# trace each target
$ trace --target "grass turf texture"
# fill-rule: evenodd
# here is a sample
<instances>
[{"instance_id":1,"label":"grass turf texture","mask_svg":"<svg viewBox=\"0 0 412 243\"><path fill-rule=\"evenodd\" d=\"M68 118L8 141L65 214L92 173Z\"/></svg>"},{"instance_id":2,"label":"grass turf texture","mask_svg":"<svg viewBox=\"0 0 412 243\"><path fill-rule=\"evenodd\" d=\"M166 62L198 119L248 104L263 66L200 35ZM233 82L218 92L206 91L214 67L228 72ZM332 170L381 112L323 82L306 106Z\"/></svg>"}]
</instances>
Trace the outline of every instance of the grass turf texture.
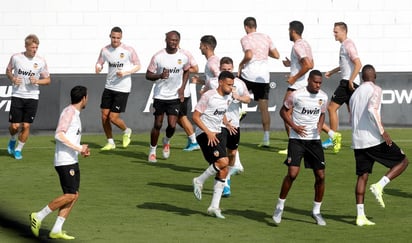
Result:
<instances>
[{"instance_id":1,"label":"grass turf texture","mask_svg":"<svg viewBox=\"0 0 412 243\"><path fill-rule=\"evenodd\" d=\"M377 225L366 227L355 226L356 210L354 192L356 178L353 152L350 148L350 131L343 131L343 147L338 155L326 149L326 190L321 211L327 223L326 227L317 226L311 216L314 178L312 172L301 167L301 171L288 196L281 225L276 226L271 217L287 167L283 163L285 156L276 152L287 147L287 140L284 132L271 132L271 147L266 149L256 147L262 136L261 132L242 132L240 148L240 155L245 171L242 175L232 177L232 195L228 198L222 198L221 207L226 219L221 220L207 215L206 211L210 203L213 187L213 177L205 183L202 201L197 201L192 194L192 178L200 174L207 166L200 151L183 152L182 148L186 145L186 135L178 132L171 141L171 157L167 160L161 159L161 144L158 148L158 164L147 163L149 133L133 134L131 145L124 150L121 146L121 135L116 135L117 150L101 152L100 148L106 142L103 135L83 135L83 141L91 147L91 158L80 158L81 178L80 197L63 229L76 237L76 242L319 242L352 242L361 240L365 242L406 242L410 240L409 226L411 222L412 207L409 207L412 198L410 169L388 185L384 191L385 209L381 208L368 189L365 198L366 215ZM28 216L30 212L39 210L61 193L57 175L52 165L54 150L54 139L51 135L32 135L23 150L23 159L18 161L7 154L8 135L0 137L0 143L3 147L0 151L1 170L0 181L0 242L13 242L52 241L46 238L56 218L56 211L43 221L39 240L33 237L30 230ZM410 148L412 129L390 129L389 133L397 144L408 154L412 154ZM368 186L380 179L387 169L377 163L369 179Z\"/></svg>"}]
</instances>

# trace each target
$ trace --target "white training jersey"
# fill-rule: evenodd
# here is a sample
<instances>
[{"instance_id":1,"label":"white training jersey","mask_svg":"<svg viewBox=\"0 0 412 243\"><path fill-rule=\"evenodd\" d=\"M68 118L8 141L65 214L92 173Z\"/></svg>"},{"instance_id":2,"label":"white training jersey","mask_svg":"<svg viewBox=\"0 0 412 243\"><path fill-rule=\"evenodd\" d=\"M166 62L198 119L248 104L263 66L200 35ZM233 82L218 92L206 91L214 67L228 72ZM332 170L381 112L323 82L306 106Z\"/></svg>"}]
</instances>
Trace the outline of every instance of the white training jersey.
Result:
<instances>
[{"instance_id":1,"label":"white training jersey","mask_svg":"<svg viewBox=\"0 0 412 243\"><path fill-rule=\"evenodd\" d=\"M290 69L291 70L290 75L293 76L297 74L300 71L301 67L300 61L304 58L308 58L313 61L313 57L311 48L309 44L306 40L302 39L298 39L300 40L295 41L291 51L291 56L290 60L291 64ZM295 83L293 85L289 85L289 88L296 89L296 90L307 86L307 74L306 74L297 79Z\"/></svg>"},{"instance_id":2,"label":"white training jersey","mask_svg":"<svg viewBox=\"0 0 412 243\"><path fill-rule=\"evenodd\" d=\"M226 114L227 120L233 125L231 126L240 127L240 114L241 102L237 100L233 100L230 104L228 108L228 110ZM249 96L250 98L250 94L245 83L240 79L235 77L234 81L234 85L232 85L236 88L236 92L240 95L238 96ZM219 86L218 79L217 77L210 79L205 85L205 91L215 89Z\"/></svg>"},{"instance_id":3,"label":"white training jersey","mask_svg":"<svg viewBox=\"0 0 412 243\"><path fill-rule=\"evenodd\" d=\"M216 77L220 74L220 58L214 55L210 57L206 61L204 73L206 78L205 79L206 83L209 79Z\"/></svg>"},{"instance_id":4,"label":"white training jersey","mask_svg":"<svg viewBox=\"0 0 412 243\"><path fill-rule=\"evenodd\" d=\"M354 43L351 39L347 39L341 43L341 45L339 55L339 62L341 77L342 79L349 80L351 76L354 69L354 63L353 61L359 58L358 53L356 47ZM358 85L360 84L360 80L359 75L357 75L353 82Z\"/></svg>"},{"instance_id":5,"label":"white training jersey","mask_svg":"<svg viewBox=\"0 0 412 243\"><path fill-rule=\"evenodd\" d=\"M268 61L269 51L276 48L271 39L268 35L261 33L253 32L248 34L241 39L241 43L243 51L251 50L253 54L252 59L242 67L241 76L242 77L249 81L259 83L269 83L270 79L270 72L269 65Z\"/></svg>"},{"instance_id":6,"label":"white training jersey","mask_svg":"<svg viewBox=\"0 0 412 243\"><path fill-rule=\"evenodd\" d=\"M302 137L292 129L290 129L290 134L289 138L295 139L308 140L315 140L320 139L320 135L318 129L318 122L321 114L326 112L327 106L328 97L326 93L321 90L315 94L308 91L306 87L304 87L292 92L286 99L284 102L284 106L289 109L293 109L292 114L292 119L295 124L299 126L305 126L306 136Z\"/></svg>"},{"instance_id":7,"label":"white training jersey","mask_svg":"<svg viewBox=\"0 0 412 243\"><path fill-rule=\"evenodd\" d=\"M381 120L381 103L382 91L380 87L370 81L364 81L354 92L351 97L349 102L351 115L352 135L352 148L359 149L368 148L380 144L385 141L382 136L384 129Z\"/></svg>"},{"instance_id":8,"label":"white training jersey","mask_svg":"<svg viewBox=\"0 0 412 243\"><path fill-rule=\"evenodd\" d=\"M29 77L33 76L37 79L46 78L50 76L48 69L45 59L41 57L36 55L35 57L31 58L26 57L22 51L21 53L17 53L11 56L9 63L7 67L8 70L13 70L13 75L16 77L22 78L22 83L19 85L13 85L12 90L12 97L16 97L26 99L34 99L38 100L40 92L38 84L31 84Z\"/></svg>"},{"instance_id":9,"label":"white training jersey","mask_svg":"<svg viewBox=\"0 0 412 243\"><path fill-rule=\"evenodd\" d=\"M73 164L78 163L78 151L72 149L61 142L57 137L57 133L63 132L65 136L71 143L76 145L80 147L81 135L82 127L80 117L80 113L73 105L69 105L62 111L59 120L57 128L55 132L55 137L56 141L54 161L54 166L60 166Z\"/></svg>"},{"instance_id":10,"label":"white training jersey","mask_svg":"<svg viewBox=\"0 0 412 243\"><path fill-rule=\"evenodd\" d=\"M176 53L172 54L167 53L165 49L162 49L153 56L148 66L147 70L153 73L158 74L162 73L164 68L169 69L169 78L165 79L160 79L155 82L154 92L153 97L155 99L168 100L179 99L178 90L181 86L183 82L183 71L190 69L190 58L185 50L179 49Z\"/></svg>"},{"instance_id":11,"label":"white training jersey","mask_svg":"<svg viewBox=\"0 0 412 243\"><path fill-rule=\"evenodd\" d=\"M119 47L113 48L110 44L101 49L96 65L103 66L106 61L108 62L108 72L107 74L105 88L110 90L127 93L130 93L131 89L131 75L126 75L122 77L118 77L116 74L117 71L124 70L131 70L133 66L138 65L140 66L140 61L137 54L133 48L133 47L126 45L122 43Z\"/></svg>"},{"instance_id":12,"label":"white training jersey","mask_svg":"<svg viewBox=\"0 0 412 243\"><path fill-rule=\"evenodd\" d=\"M220 133L223 122L223 118L228 109L229 106L232 101L231 95L226 95L222 96L218 93L216 89L214 89L206 92L202 95L195 108L195 110L201 113L200 119L210 131ZM204 132L200 128L196 127L196 136Z\"/></svg>"}]
</instances>

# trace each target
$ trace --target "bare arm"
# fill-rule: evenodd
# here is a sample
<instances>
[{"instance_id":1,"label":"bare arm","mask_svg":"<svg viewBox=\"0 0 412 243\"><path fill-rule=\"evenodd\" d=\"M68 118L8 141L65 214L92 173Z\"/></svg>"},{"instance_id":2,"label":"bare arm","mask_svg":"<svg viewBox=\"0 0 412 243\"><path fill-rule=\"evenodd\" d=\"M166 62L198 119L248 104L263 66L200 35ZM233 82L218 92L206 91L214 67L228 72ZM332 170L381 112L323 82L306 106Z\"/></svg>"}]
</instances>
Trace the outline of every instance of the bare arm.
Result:
<instances>
[{"instance_id":1,"label":"bare arm","mask_svg":"<svg viewBox=\"0 0 412 243\"><path fill-rule=\"evenodd\" d=\"M298 126L294 123L291 115L289 115L289 109L284 105L283 105L280 111L280 115L281 117L286 123L289 126L297 133L301 136L303 137L307 135L306 134L305 126Z\"/></svg>"},{"instance_id":2,"label":"bare arm","mask_svg":"<svg viewBox=\"0 0 412 243\"><path fill-rule=\"evenodd\" d=\"M314 65L313 61L308 58L309 57L305 57L300 60L301 68L298 73L297 73L293 76L291 76L289 77L287 82L292 85L296 82L296 80L303 76L304 75L310 70L312 69Z\"/></svg>"},{"instance_id":3,"label":"bare arm","mask_svg":"<svg viewBox=\"0 0 412 243\"><path fill-rule=\"evenodd\" d=\"M85 144L78 146L74 144L68 139L63 131L62 131L55 133L55 139L59 140L61 142L68 147L76 151L80 152L82 156L86 157L90 155L90 152L87 144Z\"/></svg>"},{"instance_id":4,"label":"bare arm","mask_svg":"<svg viewBox=\"0 0 412 243\"><path fill-rule=\"evenodd\" d=\"M340 67L337 67L325 73L325 77L328 78L329 78L334 74L340 71Z\"/></svg>"},{"instance_id":5,"label":"bare arm","mask_svg":"<svg viewBox=\"0 0 412 243\"><path fill-rule=\"evenodd\" d=\"M169 72L165 67L162 72L163 73L157 74L152 72L148 70L147 69L146 75L146 79L152 81L156 81L160 79L167 79L169 76Z\"/></svg>"},{"instance_id":6,"label":"bare arm","mask_svg":"<svg viewBox=\"0 0 412 243\"><path fill-rule=\"evenodd\" d=\"M238 77L240 77L242 69L243 69L244 65L246 65L251 59L252 61L253 56L253 52L251 50L247 50L244 52L244 56L242 60L239 65L238 73Z\"/></svg>"},{"instance_id":7,"label":"bare arm","mask_svg":"<svg viewBox=\"0 0 412 243\"><path fill-rule=\"evenodd\" d=\"M274 49L269 50L269 56L276 59L279 59L280 56L278 51L275 47Z\"/></svg>"},{"instance_id":8,"label":"bare arm","mask_svg":"<svg viewBox=\"0 0 412 243\"><path fill-rule=\"evenodd\" d=\"M202 122L200 118L201 114L199 111L195 110L193 114L192 115L192 119L195 124L203 131L204 131L208 138L208 145L211 146L215 146L220 142L216 136L216 133L210 131L206 125Z\"/></svg>"},{"instance_id":9,"label":"bare arm","mask_svg":"<svg viewBox=\"0 0 412 243\"><path fill-rule=\"evenodd\" d=\"M354 68L352 73L351 74L349 81L349 86L350 90L354 91L354 87L353 82L359 73L361 69L362 65L360 60L361 59L357 58L353 61L354 65Z\"/></svg>"}]
</instances>

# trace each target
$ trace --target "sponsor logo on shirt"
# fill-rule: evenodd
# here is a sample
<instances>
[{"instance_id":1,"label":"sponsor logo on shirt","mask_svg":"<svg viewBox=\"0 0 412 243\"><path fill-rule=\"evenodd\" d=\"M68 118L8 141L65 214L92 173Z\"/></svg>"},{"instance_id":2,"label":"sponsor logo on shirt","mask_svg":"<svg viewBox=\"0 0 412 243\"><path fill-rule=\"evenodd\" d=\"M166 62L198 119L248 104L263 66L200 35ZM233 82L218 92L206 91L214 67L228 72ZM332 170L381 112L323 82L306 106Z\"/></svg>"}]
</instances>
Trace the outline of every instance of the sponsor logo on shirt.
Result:
<instances>
[{"instance_id":1,"label":"sponsor logo on shirt","mask_svg":"<svg viewBox=\"0 0 412 243\"><path fill-rule=\"evenodd\" d=\"M304 107L303 106L301 113L301 114L316 115L320 113L320 109L319 108L311 109L307 109Z\"/></svg>"}]
</instances>

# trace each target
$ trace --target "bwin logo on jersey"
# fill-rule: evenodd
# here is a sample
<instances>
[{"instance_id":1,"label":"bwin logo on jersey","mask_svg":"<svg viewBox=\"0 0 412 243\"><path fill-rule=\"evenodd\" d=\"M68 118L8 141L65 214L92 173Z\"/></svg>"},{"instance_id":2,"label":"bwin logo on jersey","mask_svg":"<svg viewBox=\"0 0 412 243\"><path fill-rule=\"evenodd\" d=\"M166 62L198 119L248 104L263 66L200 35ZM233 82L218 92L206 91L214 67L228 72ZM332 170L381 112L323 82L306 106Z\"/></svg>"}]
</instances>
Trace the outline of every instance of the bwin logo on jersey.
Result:
<instances>
[{"instance_id":1,"label":"bwin logo on jersey","mask_svg":"<svg viewBox=\"0 0 412 243\"><path fill-rule=\"evenodd\" d=\"M34 73L30 70L29 71L25 71L20 69L19 68L17 72L19 75L28 76L33 76L36 74Z\"/></svg>"},{"instance_id":2,"label":"bwin logo on jersey","mask_svg":"<svg viewBox=\"0 0 412 243\"><path fill-rule=\"evenodd\" d=\"M109 62L108 65L109 63L109 67L119 68L123 68L124 64L119 62L115 63L113 63Z\"/></svg>"},{"instance_id":3,"label":"bwin logo on jersey","mask_svg":"<svg viewBox=\"0 0 412 243\"><path fill-rule=\"evenodd\" d=\"M224 110L219 110L217 108L213 114L216 115L224 115L226 113L226 109Z\"/></svg>"},{"instance_id":4,"label":"bwin logo on jersey","mask_svg":"<svg viewBox=\"0 0 412 243\"><path fill-rule=\"evenodd\" d=\"M179 73L180 71L178 68L174 67L173 69L169 69L169 73Z\"/></svg>"},{"instance_id":5,"label":"bwin logo on jersey","mask_svg":"<svg viewBox=\"0 0 412 243\"><path fill-rule=\"evenodd\" d=\"M320 109L317 108L313 109L305 109L303 106L301 113L301 114L316 115L320 113Z\"/></svg>"}]
</instances>

